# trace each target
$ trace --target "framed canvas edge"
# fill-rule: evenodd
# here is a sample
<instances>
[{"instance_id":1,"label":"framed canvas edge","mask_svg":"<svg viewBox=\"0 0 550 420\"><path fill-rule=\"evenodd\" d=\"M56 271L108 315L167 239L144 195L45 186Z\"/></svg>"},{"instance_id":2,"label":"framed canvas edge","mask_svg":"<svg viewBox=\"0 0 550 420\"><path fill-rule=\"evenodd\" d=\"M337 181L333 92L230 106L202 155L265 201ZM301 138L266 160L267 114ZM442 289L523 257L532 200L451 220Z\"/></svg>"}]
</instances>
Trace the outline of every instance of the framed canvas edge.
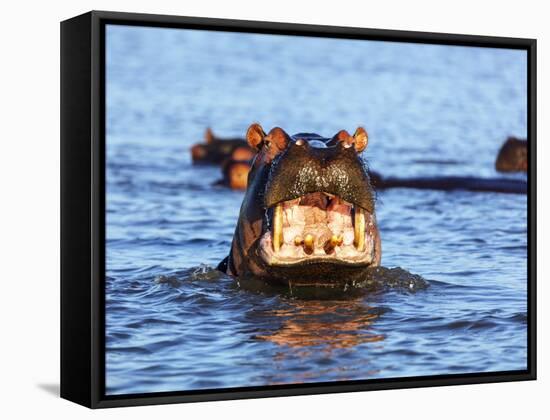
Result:
<instances>
[{"instance_id":1,"label":"framed canvas edge","mask_svg":"<svg viewBox=\"0 0 550 420\"><path fill-rule=\"evenodd\" d=\"M537 41L532 38L524 38L432 32L427 32L391 29L383 29L297 23L199 17L138 13L103 11L92 11L93 18L99 21L119 25L198 29L265 34L275 34L372 40L414 43L421 43L493 48L518 49L525 49Z\"/></svg>"},{"instance_id":2,"label":"framed canvas edge","mask_svg":"<svg viewBox=\"0 0 550 420\"><path fill-rule=\"evenodd\" d=\"M92 245L91 240L91 192L96 186L91 178L91 117L94 111L90 108L91 102L91 64L92 56L90 48L91 40L91 12L62 23L60 29L60 208L60 248L61 254L60 275L60 393L61 397L87 406L92 406L91 389L94 385L92 376L91 355L94 346L91 338L92 322L91 317L94 301L90 294L92 287L91 277L92 262L90 258Z\"/></svg>"},{"instance_id":3,"label":"framed canvas edge","mask_svg":"<svg viewBox=\"0 0 550 420\"><path fill-rule=\"evenodd\" d=\"M217 390L205 390L159 393L154 393L114 396L108 396L98 401L92 408L106 408L130 406L216 401L258 398L331 394L351 392L378 391L397 389L428 388L428 387L474 385L535 380L535 376L526 371L512 371L510 372L497 372L488 374L482 373L431 376L408 378L391 378L376 380L314 383L306 384L292 384L276 386L268 386L233 388L228 388Z\"/></svg>"},{"instance_id":4,"label":"framed canvas edge","mask_svg":"<svg viewBox=\"0 0 550 420\"><path fill-rule=\"evenodd\" d=\"M90 374L91 379L89 404L81 401L74 401L92 408L176 403L348 392L489 383L532 380L536 380L536 40L528 38L513 38L373 29L282 23L144 14L98 11L88 12L91 23L91 84L90 88L91 112L89 117L91 125L90 150L92 174L91 199L91 302L82 302L90 308L91 324L88 332L91 345ZM429 376L409 378L391 378L360 381L318 383L205 390L105 396L104 309L105 239L105 132L104 61L105 57L104 32L106 24L165 27L180 27L213 30L349 38L421 43L515 49L527 50L528 80L528 136L529 140L528 213L528 288L527 370L523 371L496 372Z\"/></svg>"}]
</instances>

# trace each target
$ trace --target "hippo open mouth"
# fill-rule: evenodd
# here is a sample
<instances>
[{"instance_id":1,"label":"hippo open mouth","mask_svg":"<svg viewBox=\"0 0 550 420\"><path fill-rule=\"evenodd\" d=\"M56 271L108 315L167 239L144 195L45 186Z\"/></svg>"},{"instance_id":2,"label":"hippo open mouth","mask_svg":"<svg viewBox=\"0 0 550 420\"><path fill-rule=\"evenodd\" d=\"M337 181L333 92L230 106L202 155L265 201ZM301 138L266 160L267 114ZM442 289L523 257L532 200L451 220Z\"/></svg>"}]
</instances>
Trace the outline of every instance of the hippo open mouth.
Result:
<instances>
[{"instance_id":1,"label":"hippo open mouth","mask_svg":"<svg viewBox=\"0 0 550 420\"><path fill-rule=\"evenodd\" d=\"M261 238L259 246L261 257L269 266L285 266L296 264L319 262L347 265L370 265L373 260L374 234L374 223L373 216L363 208L348 202L333 194L322 192L313 192L295 199L278 203L268 211L268 224L270 228Z\"/></svg>"},{"instance_id":2,"label":"hippo open mouth","mask_svg":"<svg viewBox=\"0 0 550 420\"><path fill-rule=\"evenodd\" d=\"M248 275L296 284L320 284L345 282L363 277L367 267L379 265L381 256L380 236L376 223L374 194L365 163L359 155L367 146L368 139L365 129L358 128L353 137L343 129L330 139L309 133L301 133L290 136L278 126L266 134L258 124L252 124L247 133L247 142L258 151L248 175L248 185L241 209L225 271L234 276Z\"/></svg>"}]
</instances>

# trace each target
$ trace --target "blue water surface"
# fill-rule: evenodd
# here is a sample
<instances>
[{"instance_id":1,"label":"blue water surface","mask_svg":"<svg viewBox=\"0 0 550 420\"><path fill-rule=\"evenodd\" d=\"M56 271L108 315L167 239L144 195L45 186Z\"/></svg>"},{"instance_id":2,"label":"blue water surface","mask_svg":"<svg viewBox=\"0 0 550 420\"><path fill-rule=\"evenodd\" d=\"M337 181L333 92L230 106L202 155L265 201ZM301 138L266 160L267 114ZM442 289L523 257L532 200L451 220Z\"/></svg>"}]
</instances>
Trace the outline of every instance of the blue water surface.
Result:
<instances>
[{"instance_id":1,"label":"blue water surface","mask_svg":"<svg viewBox=\"0 0 550 420\"><path fill-rule=\"evenodd\" d=\"M106 393L121 394L379 378L517 370L526 369L527 203L525 195L397 189L378 192L377 211L383 246L383 266L404 268L431 281L428 289L415 291L399 288L373 293L350 293L309 297L248 287L212 269L228 252L243 194L211 185L222 175L218 167L192 166L189 149L210 125L221 136L243 136L249 124L258 121L267 129L279 125L290 133L308 131L330 136L340 130L366 126L370 143L364 154L371 168L387 176L465 175L495 177L494 158L507 135L526 136L526 52L510 50L152 28L108 25L106 34L107 162Z\"/></svg>"}]
</instances>

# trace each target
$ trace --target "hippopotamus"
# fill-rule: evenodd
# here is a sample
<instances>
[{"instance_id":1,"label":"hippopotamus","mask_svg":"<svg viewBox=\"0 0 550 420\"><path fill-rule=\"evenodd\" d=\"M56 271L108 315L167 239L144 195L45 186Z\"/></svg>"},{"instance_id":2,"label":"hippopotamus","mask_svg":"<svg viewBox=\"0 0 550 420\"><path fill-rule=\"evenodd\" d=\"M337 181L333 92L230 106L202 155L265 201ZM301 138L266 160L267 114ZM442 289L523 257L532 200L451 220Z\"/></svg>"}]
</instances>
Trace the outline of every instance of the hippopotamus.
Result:
<instances>
[{"instance_id":1,"label":"hippopotamus","mask_svg":"<svg viewBox=\"0 0 550 420\"><path fill-rule=\"evenodd\" d=\"M496 170L502 172L526 172L528 168L527 151L527 141L513 137L509 137L504 143L499 151L495 164Z\"/></svg>"},{"instance_id":2,"label":"hippopotamus","mask_svg":"<svg viewBox=\"0 0 550 420\"><path fill-rule=\"evenodd\" d=\"M205 135L205 142L196 144L191 147L191 156L194 163L219 164L223 163L227 159L232 159L242 161L250 160L254 156L254 152L249 146L245 140L240 138L220 138L215 136L211 129L207 128Z\"/></svg>"},{"instance_id":3,"label":"hippopotamus","mask_svg":"<svg viewBox=\"0 0 550 420\"><path fill-rule=\"evenodd\" d=\"M448 191L458 190L478 192L491 192L517 194L527 194L527 183L523 180L503 178L484 178L468 176L448 176L410 177L406 178L394 177L385 177L375 171L370 171L369 174L372 184L377 191L393 188L403 188Z\"/></svg>"},{"instance_id":4,"label":"hippopotamus","mask_svg":"<svg viewBox=\"0 0 550 420\"><path fill-rule=\"evenodd\" d=\"M232 158L228 158L221 164L222 178L214 184L225 186L235 190L246 190L247 186L248 175L251 165L251 160L241 160Z\"/></svg>"},{"instance_id":5,"label":"hippopotamus","mask_svg":"<svg viewBox=\"0 0 550 420\"><path fill-rule=\"evenodd\" d=\"M267 135L259 124L254 123L247 129L246 141L256 152L248 177L248 185L242 204L229 255L217 268L234 277L246 276L293 285L309 285L346 282L361 279L368 268L378 266L381 261L381 241L375 214L375 196L364 160L360 156L368 144L367 132L359 126L353 136L343 129L330 139L310 132L288 135L282 128L274 127Z\"/></svg>"}]
</instances>

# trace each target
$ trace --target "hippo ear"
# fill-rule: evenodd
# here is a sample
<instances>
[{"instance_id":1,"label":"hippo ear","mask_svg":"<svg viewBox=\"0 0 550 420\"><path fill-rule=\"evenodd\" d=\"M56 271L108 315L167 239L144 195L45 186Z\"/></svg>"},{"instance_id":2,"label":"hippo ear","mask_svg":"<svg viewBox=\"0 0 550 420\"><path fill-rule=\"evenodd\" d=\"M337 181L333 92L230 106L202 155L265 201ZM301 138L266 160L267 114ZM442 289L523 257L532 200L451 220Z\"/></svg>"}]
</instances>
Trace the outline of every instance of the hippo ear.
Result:
<instances>
[{"instance_id":1,"label":"hippo ear","mask_svg":"<svg viewBox=\"0 0 550 420\"><path fill-rule=\"evenodd\" d=\"M347 147L351 146L354 142L354 138L345 130L340 130L330 141L331 144L336 144L339 142L346 146Z\"/></svg>"},{"instance_id":2,"label":"hippo ear","mask_svg":"<svg viewBox=\"0 0 550 420\"><path fill-rule=\"evenodd\" d=\"M272 150L272 153L275 154L286 149L290 141L290 137L282 128L278 127L274 127L268 134L265 139Z\"/></svg>"},{"instance_id":3,"label":"hippo ear","mask_svg":"<svg viewBox=\"0 0 550 420\"><path fill-rule=\"evenodd\" d=\"M358 153L362 152L367 147L368 141L368 136L366 130L362 127L358 127L353 136L352 136L345 130L340 131L328 142L332 145L338 144L338 142L343 144L347 149L353 145L355 149Z\"/></svg>"},{"instance_id":4,"label":"hippo ear","mask_svg":"<svg viewBox=\"0 0 550 420\"><path fill-rule=\"evenodd\" d=\"M213 132L210 127L208 127L205 132L204 137L206 144L211 144L214 140L214 136Z\"/></svg>"},{"instance_id":5,"label":"hippo ear","mask_svg":"<svg viewBox=\"0 0 550 420\"><path fill-rule=\"evenodd\" d=\"M258 150L260 149L263 141L266 135L263 129L260 124L254 122L248 129L246 135L246 139L248 143L253 149Z\"/></svg>"},{"instance_id":6,"label":"hippo ear","mask_svg":"<svg viewBox=\"0 0 550 420\"><path fill-rule=\"evenodd\" d=\"M356 152L361 152L366 149L366 148L368 144L368 135L366 131L363 127L358 127L355 132L353 136L355 149L358 151Z\"/></svg>"}]
</instances>

